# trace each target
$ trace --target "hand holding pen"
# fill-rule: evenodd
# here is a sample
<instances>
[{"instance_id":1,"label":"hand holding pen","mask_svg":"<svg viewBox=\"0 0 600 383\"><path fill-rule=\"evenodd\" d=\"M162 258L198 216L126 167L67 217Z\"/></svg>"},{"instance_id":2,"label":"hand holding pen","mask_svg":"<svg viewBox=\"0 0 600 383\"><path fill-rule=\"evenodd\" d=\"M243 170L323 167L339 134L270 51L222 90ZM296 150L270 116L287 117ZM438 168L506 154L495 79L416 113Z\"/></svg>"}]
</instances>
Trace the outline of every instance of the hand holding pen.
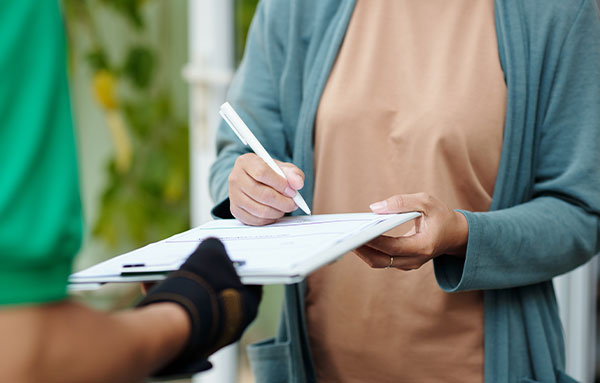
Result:
<instances>
[{"instance_id":1,"label":"hand holding pen","mask_svg":"<svg viewBox=\"0 0 600 383\"><path fill-rule=\"evenodd\" d=\"M228 103L225 103L221 108L221 115L244 144L250 145L254 152L243 155L238 158L229 177L229 189L230 207L232 215L243 223L249 225L266 225L274 222L285 214L294 211L299 207L309 215L310 210L298 192L304 186L304 174L299 168L292 164L273 160Z\"/></svg>"}]
</instances>

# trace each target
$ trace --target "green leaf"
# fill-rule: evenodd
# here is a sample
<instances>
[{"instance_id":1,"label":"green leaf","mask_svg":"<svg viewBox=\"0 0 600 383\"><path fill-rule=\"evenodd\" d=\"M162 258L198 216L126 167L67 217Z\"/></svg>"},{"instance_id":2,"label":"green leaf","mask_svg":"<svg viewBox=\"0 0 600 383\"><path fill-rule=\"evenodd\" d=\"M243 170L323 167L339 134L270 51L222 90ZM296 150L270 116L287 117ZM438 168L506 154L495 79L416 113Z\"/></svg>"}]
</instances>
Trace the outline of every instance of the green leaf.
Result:
<instances>
[{"instance_id":1,"label":"green leaf","mask_svg":"<svg viewBox=\"0 0 600 383\"><path fill-rule=\"evenodd\" d=\"M141 29L144 25L144 21L140 12L141 4L138 0L102 0L103 4L110 6L119 12L134 26L138 29Z\"/></svg>"},{"instance_id":2,"label":"green leaf","mask_svg":"<svg viewBox=\"0 0 600 383\"><path fill-rule=\"evenodd\" d=\"M235 0L235 14L234 39L236 63L239 64L242 58L245 47L248 31L259 0Z\"/></svg>"},{"instance_id":3,"label":"green leaf","mask_svg":"<svg viewBox=\"0 0 600 383\"><path fill-rule=\"evenodd\" d=\"M142 46L134 46L129 51L124 65L123 72L136 87L142 89L147 88L151 82L155 65L155 58L154 53L147 48Z\"/></svg>"},{"instance_id":4,"label":"green leaf","mask_svg":"<svg viewBox=\"0 0 600 383\"><path fill-rule=\"evenodd\" d=\"M96 48L88 52L86 56L86 60L94 72L104 69L109 69L108 61L106 53L102 48Z\"/></svg>"}]
</instances>

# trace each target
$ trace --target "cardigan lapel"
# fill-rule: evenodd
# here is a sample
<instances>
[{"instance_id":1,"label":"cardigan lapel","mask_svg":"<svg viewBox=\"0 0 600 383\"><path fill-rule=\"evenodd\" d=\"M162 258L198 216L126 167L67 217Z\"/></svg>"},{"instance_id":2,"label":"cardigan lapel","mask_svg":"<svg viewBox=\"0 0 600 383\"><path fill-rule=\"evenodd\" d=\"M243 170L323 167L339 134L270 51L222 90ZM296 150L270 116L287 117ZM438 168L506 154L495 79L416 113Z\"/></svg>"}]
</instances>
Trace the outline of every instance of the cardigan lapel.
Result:
<instances>
[{"instance_id":1,"label":"cardigan lapel","mask_svg":"<svg viewBox=\"0 0 600 383\"><path fill-rule=\"evenodd\" d=\"M307 71L308 75L306 80L303 94L305 98L300 108L300 117L298 121L296 138L294 148L293 162L301 168L306 174L304 189L312 192L304 194L307 204L312 207L314 184L314 124L319 103L326 84L341 46L355 6L356 0L344 0L340 5L322 39L330 43L322 43L311 61L312 69ZM305 308L305 301L306 281L285 287L285 311L287 315L282 317L283 321L280 336L298 337L290 343L300 347L292 352L302 357L300 361L301 367L292 362L291 368L296 371L303 370L304 374L297 377L299 382L312 382L317 381L311 355L306 325Z\"/></svg>"},{"instance_id":2,"label":"cardigan lapel","mask_svg":"<svg viewBox=\"0 0 600 383\"><path fill-rule=\"evenodd\" d=\"M530 199L531 186L533 178L533 154L535 114L529 109L535 109L535 100L531 99L529 91L531 78L529 73L528 56L528 41L521 1L517 0L495 0L495 16L499 55L507 86L507 103L506 118L502 151L490 210L496 210L516 205Z\"/></svg>"},{"instance_id":3,"label":"cardigan lapel","mask_svg":"<svg viewBox=\"0 0 600 383\"><path fill-rule=\"evenodd\" d=\"M296 140L294 150L294 162L304 170L306 176L304 189L312 191L314 187L314 125L317 111L321 97L344 38L357 0L345 0L340 3L336 12L323 37L323 41L311 62L312 68L308 70L303 94L305 99L302 103L298 122ZM313 201L312 193L307 193L306 201L310 207Z\"/></svg>"}]
</instances>

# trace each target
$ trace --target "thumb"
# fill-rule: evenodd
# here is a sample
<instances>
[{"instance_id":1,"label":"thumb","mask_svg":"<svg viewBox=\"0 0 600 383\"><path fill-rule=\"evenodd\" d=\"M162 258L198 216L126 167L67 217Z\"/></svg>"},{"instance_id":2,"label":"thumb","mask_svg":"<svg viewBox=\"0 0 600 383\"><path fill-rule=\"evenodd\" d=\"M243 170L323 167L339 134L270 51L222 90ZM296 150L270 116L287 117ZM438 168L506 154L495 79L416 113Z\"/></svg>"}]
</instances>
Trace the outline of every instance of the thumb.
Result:
<instances>
[{"instance_id":1,"label":"thumb","mask_svg":"<svg viewBox=\"0 0 600 383\"><path fill-rule=\"evenodd\" d=\"M278 162L278 164L284 173L288 181L289 186L296 190L300 190L304 185L304 180L305 176L303 172L297 167L293 164L289 163Z\"/></svg>"},{"instance_id":2,"label":"thumb","mask_svg":"<svg viewBox=\"0 0 600 383\"><path fill-rule=\"evenodd\" d=\"M395 195L384 200L376 202L370 205L371 210L375 213L381 214L413 212L414 211L424 211L424 204L419 195L413 194L409 194L405 195Z\"/></svg>"}]
</instances>

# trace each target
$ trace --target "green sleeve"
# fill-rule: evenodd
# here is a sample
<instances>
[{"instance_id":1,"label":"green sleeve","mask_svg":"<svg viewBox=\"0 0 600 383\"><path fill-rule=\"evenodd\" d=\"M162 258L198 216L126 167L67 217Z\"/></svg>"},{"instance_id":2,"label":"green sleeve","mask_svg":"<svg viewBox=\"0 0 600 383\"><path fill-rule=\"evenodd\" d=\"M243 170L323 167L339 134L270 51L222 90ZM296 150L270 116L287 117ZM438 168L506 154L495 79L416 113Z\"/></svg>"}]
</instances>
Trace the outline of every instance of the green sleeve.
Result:
<instances>
[{"instance_id":1,"label":"green sleeve","mask_svg":"<svg viewBox=\"0 0 600 383\"><path fill-rule=\"evenodd\" d=\"M539 94L546 94L547 103L540 113L532 108L530 112L539 114L539 138L533 150L535 162L530 201L512 207L490 212L463 212L469 224L469 236L466 260L446 255L434 259L435 272L439 285L446 291L456 291L520 287L550 280L556 276L574 269L591 259L600 249L600 107L600 22L594 0L583 0L569 29L559 33L559 16L552 19L552 32L565 38L552 40L557 53L543 57L556 57L556 64L547 59L544 66L548 70L556 68L547 82L539 85ZM573 4L564 3L565 7L573 8ZM536 39L547 45L546 40ZM517 151L515 155L525 155Z\"/></svg>"},{"instance_id":2,"label":"green sleeve","mask_svg":"<svg viewBox=\"0 0 600 383\"><path fill-rule=\"evenodd\" d=\"M290 163L293 132L285 129L282 117L285 108L280 99L281 73L285 65L285 35L280 32L287 29L286 23L289 1L261 1L258 5L248 35L244 57L229 88L227 99L258 139L275 159ZM228 177L237 158L252 150L240 141L226 123L221 121L217 134L217 158L210 170L210 188L213 199L220 207L212 211L214 215L223 218L230 218L228 194Z\"/></svg>"},{"instance_id":3,"label":"green sleeve","mask_svg":"<svg viewBox=\"0 0 600 383\"><path fill-rule=\"evenodd\" d=\"M82 230L75 147L66 73L66 56L63 26L58 2L53 0L21 0L0 2L0 107L0 305L25 304L56 301L65 298L67 281L73 258L80 245Z\"/></svg>"}]
</instances>

